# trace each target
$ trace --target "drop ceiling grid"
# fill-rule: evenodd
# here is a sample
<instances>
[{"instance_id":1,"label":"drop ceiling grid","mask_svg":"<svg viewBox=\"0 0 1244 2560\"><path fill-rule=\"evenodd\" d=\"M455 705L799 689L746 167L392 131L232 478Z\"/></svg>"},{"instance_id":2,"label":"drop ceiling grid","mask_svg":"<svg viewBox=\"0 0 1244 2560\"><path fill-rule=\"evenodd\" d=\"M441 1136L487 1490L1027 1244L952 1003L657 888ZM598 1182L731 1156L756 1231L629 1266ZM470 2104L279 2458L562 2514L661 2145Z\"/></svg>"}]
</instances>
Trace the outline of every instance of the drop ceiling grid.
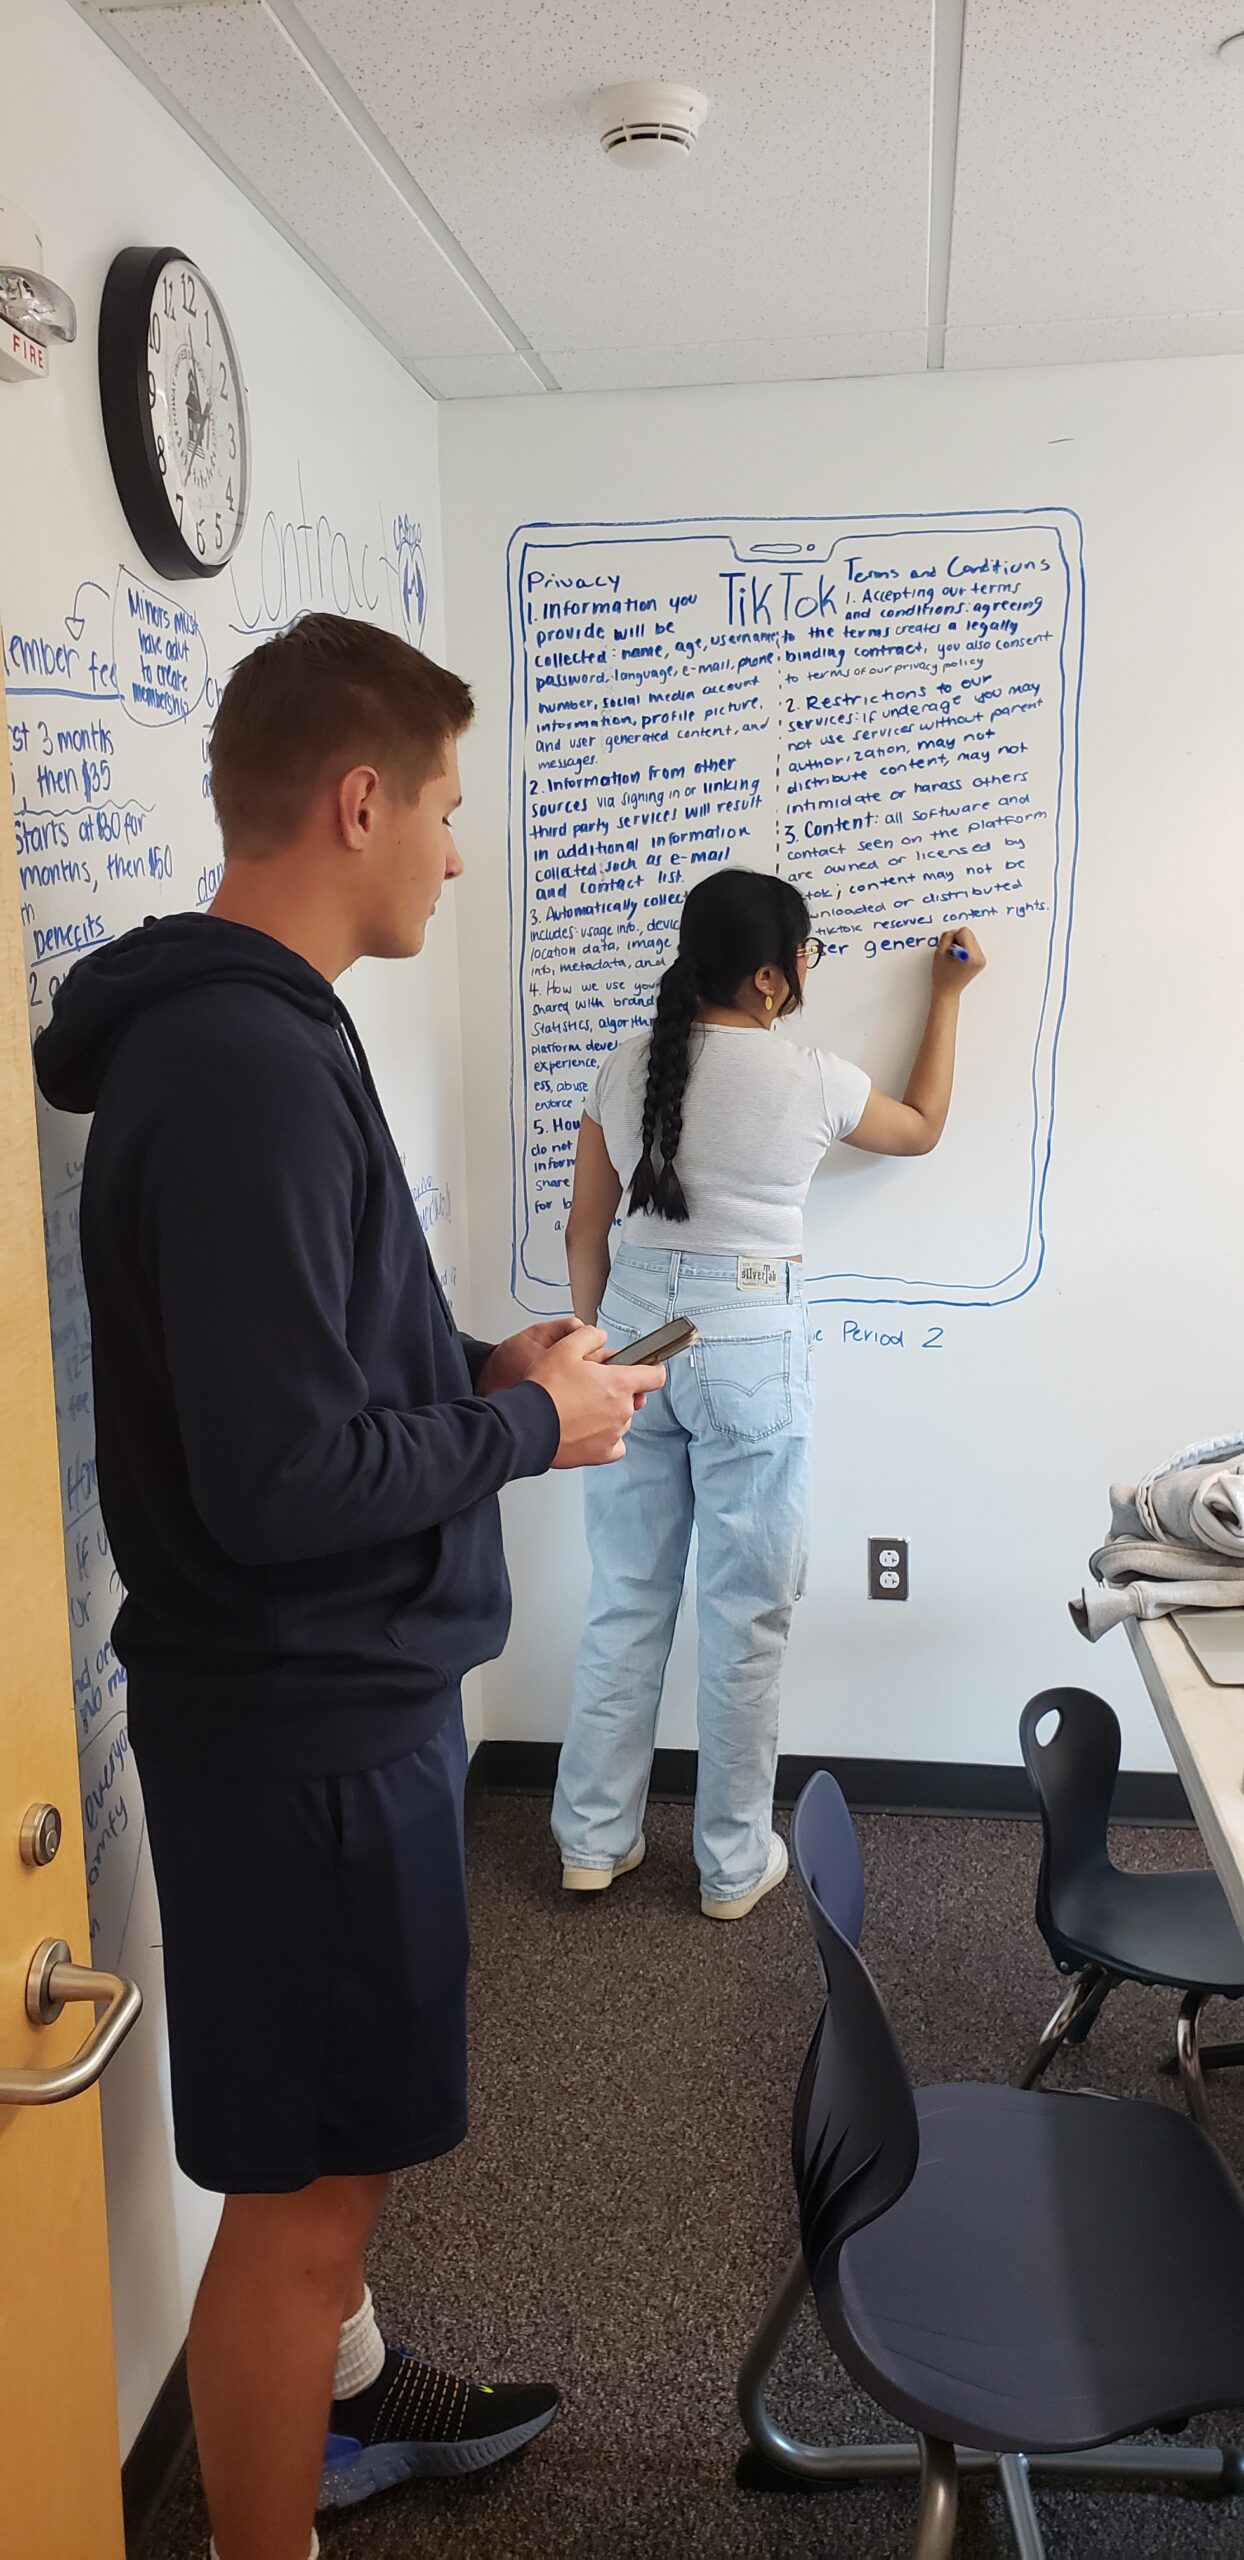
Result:
<instances>
[{"instance_id":1,"label":"drop ceiling grid","mask_svg":"<svg viewBox=\"0 0 1244 2560\"><path fill-rule=\"evenodd\" d=\"M442 256L265 8L219 0L219 5L126 9L121 26L126 40L301 242L337 279L413 364L430 357L475 357L510 352L502 333Z\"/></svg>"},{"instance_id":2,"label":"drop ceiling grid","mask_svg":"<svg viewBox=\"0 0 1244 2560\"><path fill-rule=\"evenodd\" d=\"M419 370L428 387L443 400L540 393L547 387L517 351L501 354L423 358Z\"/></svg>"},{"instance_id":3,"label":"drop ceiling grid","mask_svg":"<svg viewBox=\"0 0 1244 2560\"><path fill-rule=\"evenodd\" d=\"M770 339L634 349L556 350L545 358L562 389L593 390L690 387L728 384L789 382L851 376L924 372L926 343L923 328L820 339Z\"/></svg>"},{"instance_id":4,"label":"drop ceiling grid","mask_svg":"<svg viewBox=\"0 0 1244 2560\"><path fill-rule=\"evenodd\" d=\"M661 350L780 339L814 341L919 329L925 319L931 0L773 0L773 5L730 6L727 0L594 0L454 0L450 11L412 0L300 0L301 14L529 341L540 351ZM693 80L710 95L711 113L690 166L646 179L608 166L595 133L590 101L602 85L646 75Z\"/></svg>"},{"instance_id":5,"label":"drop ceiling grid","mask_svg":"<svg viewBox=\"0 0 1244 2560\"><path fill-rule=\"evenodd\" d=\"M1033 329L1036 359L1042 324L1135 319L1241 310L1244 299L1244 77L1217 62L1216 45L1244 21L1244 0L1040 0L1040 6L1016 6L1016 0L967 0L949 321L966 329L1008 323Z\"/></svg>"},{"instance_id":6,"label":"drop ceiling grid","mask_svg":"<svg viewBox=\"0 0 1244 2560\"><path fill-rule=\"evenodd\" d=\"M950 328L946 330L945 369L970 371L1207 356L1244 352L1244 308L1232 313L1200 313L1034 323L1008 323Z\"/></svg>"}]
</instances>

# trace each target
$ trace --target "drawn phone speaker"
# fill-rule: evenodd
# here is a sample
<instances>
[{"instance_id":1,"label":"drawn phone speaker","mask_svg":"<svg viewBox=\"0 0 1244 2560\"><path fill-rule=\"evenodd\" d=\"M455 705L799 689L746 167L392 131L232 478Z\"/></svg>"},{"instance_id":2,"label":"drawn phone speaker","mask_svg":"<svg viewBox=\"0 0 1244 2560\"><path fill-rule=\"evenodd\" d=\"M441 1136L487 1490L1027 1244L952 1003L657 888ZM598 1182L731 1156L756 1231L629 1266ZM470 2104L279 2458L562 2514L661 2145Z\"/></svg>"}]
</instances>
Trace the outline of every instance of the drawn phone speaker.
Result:
<instances>
[{"instance_id":1,"label":"drawn phone speaker","mask_svg":"<svg viewBox=\"0 0 1244 2560\"><path fill-rule=\"evenodd\" d=\"M837 1148L809 1200L805 1262L813 1300L983 1307L1020 1297L1039 1279L1077 854L1077 730L1083 627L1082 528L1068 509L975 513L519 527L509 544L513 1209L513 1294L534 1312L566 1304L564 1218L582 1103L603 1056L648 1025L687 889L727 862L783 872L801 888L827 952L790 1036L858 1060L881 1087L903 1090L927 1003L930 955L945 928L970 923L990 961L962 1009L957 1084L949 1126L935 1155L897 1168Z\"/></svg>"}]
</instances>

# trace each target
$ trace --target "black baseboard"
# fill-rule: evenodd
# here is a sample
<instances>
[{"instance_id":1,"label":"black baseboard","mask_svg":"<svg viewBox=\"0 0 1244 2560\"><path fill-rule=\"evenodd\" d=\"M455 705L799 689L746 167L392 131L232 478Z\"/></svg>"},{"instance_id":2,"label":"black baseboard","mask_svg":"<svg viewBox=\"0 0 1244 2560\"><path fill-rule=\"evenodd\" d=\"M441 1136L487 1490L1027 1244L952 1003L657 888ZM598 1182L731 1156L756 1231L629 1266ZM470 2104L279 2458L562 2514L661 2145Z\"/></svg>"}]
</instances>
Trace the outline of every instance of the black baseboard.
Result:
<instances>
[{"instance_id":1,"label":"black baseboard","mask_svg":"<svg viewBox=\"0 0 1244 2560\"><path fill-rule=\"evenodd\" d=\"M127 2560L140 2560L155 2521L192 2442L192 2425L184 2350L170 2371L122 2467L123 2511Z\"/></svg>"},{"instance_id":2,"label":"black baseboard","mask_svg":"<svg viewBox=\"0 0 1244 2560\"><path fill-rule=\"evenodd\" d=\"M485 1746L477 1743L469 1759L464 1792L464 1809L466 1821L470 1823L489 1784L483 1764Z\"/></svg>"},{"instance_id":3,"label":"black baseboard","mask_svg":"<svg viewBox=\"0 0 1244 2560\"><path fill-rule=\"evenodd\" d=\"M1036 1801L1023 1766L861 1758L825 1758L790 1753L779 1758L776 1805L788 1810L815 1769L831 1768L853 1811L949 1814L983 1817L1036 1818ZM551 1795L559 1751L556 1743L494 1740L480 1743L472 1762L473 1790ZM1120 1772L1113 1805L1116 1820L1145 1824L1188 1824L1192 1818L1180 1779L1172 1772ZM690 1750L657 1749L651 1791L657 1800L688 1801L694 1794L697 1754Z\"/></svg>"}]
</instances>

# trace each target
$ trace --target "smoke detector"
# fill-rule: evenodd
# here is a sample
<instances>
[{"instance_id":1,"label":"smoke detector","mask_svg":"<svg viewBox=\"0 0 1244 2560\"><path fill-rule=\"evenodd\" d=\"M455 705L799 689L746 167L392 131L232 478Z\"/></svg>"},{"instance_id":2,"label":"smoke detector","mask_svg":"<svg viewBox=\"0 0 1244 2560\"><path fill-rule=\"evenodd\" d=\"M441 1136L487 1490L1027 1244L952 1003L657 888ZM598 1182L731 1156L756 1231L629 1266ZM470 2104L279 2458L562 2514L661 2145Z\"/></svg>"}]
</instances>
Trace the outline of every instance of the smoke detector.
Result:
<instances>
[{"instance_id":1,"label":"smoke detector","mask_svg":"<svg viewBox=\"0 0 1244 2560\"><path fill-rule=\"evenodd\" d=\"M687 84L645 81L624 84L604 92L598 102L607 119L600 136L603 150L617 166L641 172L669 168L688 161L709 106L704 94Z\"/></svg>"}]
</instances>

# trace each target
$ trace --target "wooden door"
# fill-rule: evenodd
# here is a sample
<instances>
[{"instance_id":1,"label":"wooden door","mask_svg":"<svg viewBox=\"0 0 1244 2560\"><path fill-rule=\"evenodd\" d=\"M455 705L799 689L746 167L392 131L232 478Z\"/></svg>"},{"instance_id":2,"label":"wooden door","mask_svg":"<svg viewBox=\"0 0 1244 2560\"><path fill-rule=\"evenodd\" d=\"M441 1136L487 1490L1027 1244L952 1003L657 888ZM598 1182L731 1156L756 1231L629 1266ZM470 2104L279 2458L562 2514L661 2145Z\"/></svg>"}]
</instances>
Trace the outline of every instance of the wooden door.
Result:
<instances>
[{"instance_id":1,"label":"wooden door","mask_svg":"<svg viewBox=\"0 0 1244 2560\"><path fill-rule=\"evenodd\" d=\"M84 1983L53 2024L32 2024L27 2012L27 1982L36 1949L63 1941L74 1964L87 1965L89 1944L42 1218L5 702L0 673L0 2075L62 2066L98 2033ZM99 2100L93 2085L57 2103L0 2104L0 2544L19 2560L122 2560L123 2542ZM51 1863L37 1864L21 1848L24 1817L39 1804L59 1808L63 1838Z\"/></svg>"}]
</instances>

